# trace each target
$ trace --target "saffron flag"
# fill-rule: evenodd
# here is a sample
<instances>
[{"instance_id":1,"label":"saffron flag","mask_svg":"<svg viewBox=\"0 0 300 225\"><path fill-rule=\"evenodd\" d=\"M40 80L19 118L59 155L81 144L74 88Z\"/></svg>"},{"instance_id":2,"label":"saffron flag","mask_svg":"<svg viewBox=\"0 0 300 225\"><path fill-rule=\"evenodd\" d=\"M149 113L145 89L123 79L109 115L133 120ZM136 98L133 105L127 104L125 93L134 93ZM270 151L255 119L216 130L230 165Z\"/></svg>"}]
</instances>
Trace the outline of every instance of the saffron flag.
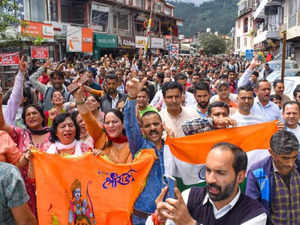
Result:
<instances>
[{"instance_id":1,"label":"saffron flag","mask_svg":"<svg viewBox=\"0 0 300 225\"><path fill-rule=\"evenodd\" d=\"M236 145L242 148L246 152L256 149L268 149L271 136L277 131L277 121L273 121L264 123L241 127L233 128L229 128L205 132L194 135L178 138L167 138L166 143L169 147L173 155L178 159L184 161L188 163L197 164L204 164L208 153L215 144L221 142L228 142Z\"/></svg>"},{"instance_id":2,"label":"saffron flag","mask_svg":"<svg viewBox=\"0 0 300 225\"><path fill-rule=\"evenodd\" d=\"M127 164L115 164L92 154L87 154L80 157L64 157L38 152L33 152L33 159L36 182L37 204L39 224L44 225L72 225L85 224L90 225L94 224L103 225L126 225L131 224L130 219L130 215L133 209L134 203L144 187L147 176L156 158L155 153L152 149L144 149L136 158L133 163Z\"/></svg>"}]
</instances>

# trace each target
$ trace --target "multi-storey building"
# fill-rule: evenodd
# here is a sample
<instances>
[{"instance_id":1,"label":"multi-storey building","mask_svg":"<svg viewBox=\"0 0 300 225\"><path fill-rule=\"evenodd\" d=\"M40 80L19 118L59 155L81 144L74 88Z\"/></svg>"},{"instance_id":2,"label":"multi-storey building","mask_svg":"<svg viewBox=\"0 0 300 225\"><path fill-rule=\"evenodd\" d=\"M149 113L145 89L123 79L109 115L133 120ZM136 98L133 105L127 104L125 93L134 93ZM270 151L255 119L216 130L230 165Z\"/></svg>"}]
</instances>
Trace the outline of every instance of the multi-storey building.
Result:
<instances>
[{"instance_id":1,"label":"multi-storey building","mask_svg":"<svg viewBox=\"0 0 300 225\"><path fill-rule=\"evenodd\" d=\"M246 50L253 50L254 46L253 40L254 32L254 26L252 14L253 1L251 0L241 0L238 4L238 16L235 22L235 30L234 28L235 33L234 44L235 54L245 55Z\"/></svg>"},{"instance_id":2,"label":"multi-storey building","mask_svg":"<svg viewBox=\"0 0 300 225\"><path fill-rule=\"evenodd\" d=\"M52 28L47 25L47 29L53 29L54 38L46 41L50 48L50 55L56 60L64 58L69 49L66 43L68 36L73 34L68 33L68 26L83 27L91 28L93 32L94 55L98 56L108 53L133 52L138 47L142 47L135 40L145 40L147 22L150 16L151 9L151 5L154 4L153 15L153 21L151 30L152 44L151 48L164 50L168 49L164 42L169 42L178 39L178 25L182 25L182 20L178 18L174 17L174 6L162 0L67 0L30 0L22 1L18 0L24 9L25 13L25 20L45 24L50 24Z\"/></svg>"},{"instance_id":3,"label":"multi-storey building","mask_svg":"<svg viewBox=\"0 0 300 225\"><path fill-rule=\"evenodd\" d=\"M285 0L283 5L284 7L284 22L281 28L281 30L285 30L287 33L287 56L292 58L296 60L299 66L300 64L300 0Z\"/></svg>"},{"instance_id":4,"label":"multi-storey building","mask_svg":"<svg viewBox=\"0 0 300 225\"><path fill-rule=\"evenodd\" d=\"M254 48L258 50L267 51L271 52L275 58L280 55L280 50L281 50L280 46L281 41L280 41L282 37L280 33L280 27L283 22L284 8L281 0L255 0L254 5L255 6L253 14L254 24Z\"/></svg>"}]
</instances>

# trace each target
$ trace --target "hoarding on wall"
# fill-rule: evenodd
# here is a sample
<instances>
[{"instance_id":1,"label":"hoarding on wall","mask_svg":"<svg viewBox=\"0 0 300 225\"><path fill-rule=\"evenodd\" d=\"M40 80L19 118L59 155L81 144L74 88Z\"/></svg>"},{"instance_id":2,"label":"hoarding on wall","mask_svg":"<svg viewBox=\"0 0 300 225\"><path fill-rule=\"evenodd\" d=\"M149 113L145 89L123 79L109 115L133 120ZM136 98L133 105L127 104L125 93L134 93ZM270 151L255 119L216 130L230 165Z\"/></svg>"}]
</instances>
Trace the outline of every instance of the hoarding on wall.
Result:
<instances>
[{"instance_id":1,"label":"hoarding on wall","mask_svg":"<svg viewBox=\"0 0 300 225\"><path fill-rule=\"evenodd\" d=\"M40 47L32 46L31 49L31 58L34 59L48 59L49 57L49 52L48 47Z\"/></svg>"},{"instance_id":2,"label":"hoarding on wall","mask_svg":"<svg viewBox=\"0 0 300 225\"><path fill-rule=\"evenodd\" d=\"M144 48L145 46L146 41L146 37L144 36L135 36L135 47L138 48Z\"/></svg>"},{"instance_id":3,"label":"hoarding on wall","mask_svg":"<svg viewBox=\"0 0 300 225\"><path fill-rule=\"evenodd\" d=\"M0 66L7 66L18 65L19 63L19 52L13 52L15 53L0 54Z\"/></svg>"},{"instance_id":4,"label":"hoarding on wall","mask_svg":"<svg viewBox=\"0 0 300 225\"><path fill-rule=\"evenodd\" d=\"M89 28L84 28L72 26L68 26L67 29L67 40L66 38L67 44L67 51L70 52L79 52L92 53L93 49L93 30Z\"/></svg>"},{"instance_id":5,"label":"hoarding on wall","mask_svg":"<svg viewBox=\"0 0 300 225\"><path fill-rule=\"evenodd\" d=\"M162 49L164 49L164 39L160 38L157 38L151 37L151 48Z\"/></svg>"},{"instance_id":6,"label":"hoarding on wall","mask_svg":"<svg viewBox=\"0 0 300 225\"><path fill-rule=\"evenodd\" d=\"M26 37L41 38L42 38L49 41L54 41L54 32L53 25L51 24L40 23L36 22L28 21L24 21L24 25L21 26L21 35Z\"/></svg>"}]
</instances>

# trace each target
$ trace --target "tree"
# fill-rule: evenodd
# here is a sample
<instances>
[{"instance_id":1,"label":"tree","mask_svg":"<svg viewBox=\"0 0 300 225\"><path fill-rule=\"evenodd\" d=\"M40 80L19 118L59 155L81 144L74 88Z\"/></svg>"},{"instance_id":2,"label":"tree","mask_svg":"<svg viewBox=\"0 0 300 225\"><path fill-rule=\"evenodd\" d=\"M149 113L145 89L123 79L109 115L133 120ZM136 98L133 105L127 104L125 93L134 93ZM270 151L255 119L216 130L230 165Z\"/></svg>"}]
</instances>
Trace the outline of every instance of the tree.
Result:
<instances>
[{"instance_id":1,"label":"tree","mask_svg":"<svg viewBox=\"0 0 300 225\"><path fill-rule=\"evenodd\" d=\"M218 54L225 53L226 47L226 43L224 39L220 37L210 33L202 33L201 35L200 33L199 39L200 45L203 50L205 54L209 55L213 55Z\"/></svg>"},{"instance_id":2,"label":"tree","mask_svg":"<svg viewBox=\"0 0 300 225\"><path fill-rule=\"evenodd\" d=\"M15 26L19 24L20 22L18 18L17 17L18 6L14 0L1 0L0 3L0 34L3 39L5 36L5 32L9 26Z\"/></svg>"}]
</instances>

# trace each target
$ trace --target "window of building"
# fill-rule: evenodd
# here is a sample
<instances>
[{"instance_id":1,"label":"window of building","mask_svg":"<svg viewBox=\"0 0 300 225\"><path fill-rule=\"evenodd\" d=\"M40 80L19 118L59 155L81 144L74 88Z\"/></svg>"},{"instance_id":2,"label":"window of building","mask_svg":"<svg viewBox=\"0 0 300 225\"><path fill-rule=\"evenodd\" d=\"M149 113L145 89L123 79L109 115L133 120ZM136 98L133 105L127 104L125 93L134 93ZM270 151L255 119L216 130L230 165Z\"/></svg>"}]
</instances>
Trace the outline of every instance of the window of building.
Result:
<instances>
[{"instance_id":1,"label":"window of building","mask_svg":"<svg viewBox=\"0 0 300 225\"><path fill-rule=\"evenodd\" d=\"M244 40L244 47L247 47L247 37L245 37Z\"/></svg>"},{"instance_id":2,"label":"window of building","mask_svg":"<svg viewBox=\"0 0 300 225\"><path fill-rule=\"evenodd\" d=\"M136 6L143 9L145 8L145 1L143 0L136 0Z\"/></svg>"},{"instance_id":3,"label":"window of building","mask_svg":"<svg viewBox=\"0 0 300 225\"><path fill-rule=\"evenodd\" d=\"M246 33L248 32L248 17L246 17L243 22L243 32Z\"/></svg>"},{"instance_id":4,"label":"window of building","mask_svg":"<svg viewBox=\"0 0 300 225\"><path fill-rule=\"evenodd\" d=\"M237 37L236 42L236 48L239 49L240 49L240 37Z\"/></svg>"},{"instance_id":5,"label":"window of building","mask_svg":"<svg viewBox=\"0 0 300 225\"><path fill-rule=\"evenodd\" d=\"M93 3L92 5L91 14L91 24L97 29L102 32L107 32L108 24L109 12L109 8L100 4ZM116 22L116 18L115 21L115 27L117 27Z\"/></svg>"},{"instance_id":6,"label":"window of building","mask_svg":"<svg viewBox=\"0 0 300 225\"><path fill-rule=\"evenodd\" d=\"M289 14L288 19L288 26L289 28L294 26L296 25L297 13L297 1L295 0L289 0L288 3L288 13L289 11L288 16Z\"/></svg>"},{"instance_id":7,"label":"window of building","mask_svg":"<svg viewBox=\"0 0 300 225\"><path fill-rule=\"evenodd\" d=\"M30 0L30 20L33 21L38 21L42 22L46 20L46 4L45 0Z\"/></svg>"},{"instance_id":8,"label":"window of building","mask_svg":"<svg viewBox=\"0 0 300 225\"><path fill-rule=\"evenodd\" d=\"M61 18L62 22L76 24L85 24L85 19L84 21L85 15L85 11L86 1L82 0L73 1L71 0L61 0Z\"/></svg>"},{"instance_id":9,"label":"window of building","mask_svg":"<svg viewBox=\"0 0 300 225\"><path fill-rule=\"evenodd\" d=\"M171 8L167 7L165 7L165 14L167 15L171 15Z\"/></svg>"},{"instance_id":10,"label":"window of building","mask_svg":"<svg viewBox=\"0 0 300 225\"><path fill-rule=\"evenodd\" d=\"M51 21L58 21L58 9L57 0L50 0L50 17Z\"/></svg>"},{"instance_id":11,"label":"window of building","mask_svg":"<svg viewBox=\"0 0 300 225\"><path fill-rule=\"evenodd\" d=\"M129 30L129 19L128 21L129 15L127 14L120 14L119 16L118 25L119 29L124 30Z\"/></svg>"}]
</instances>

